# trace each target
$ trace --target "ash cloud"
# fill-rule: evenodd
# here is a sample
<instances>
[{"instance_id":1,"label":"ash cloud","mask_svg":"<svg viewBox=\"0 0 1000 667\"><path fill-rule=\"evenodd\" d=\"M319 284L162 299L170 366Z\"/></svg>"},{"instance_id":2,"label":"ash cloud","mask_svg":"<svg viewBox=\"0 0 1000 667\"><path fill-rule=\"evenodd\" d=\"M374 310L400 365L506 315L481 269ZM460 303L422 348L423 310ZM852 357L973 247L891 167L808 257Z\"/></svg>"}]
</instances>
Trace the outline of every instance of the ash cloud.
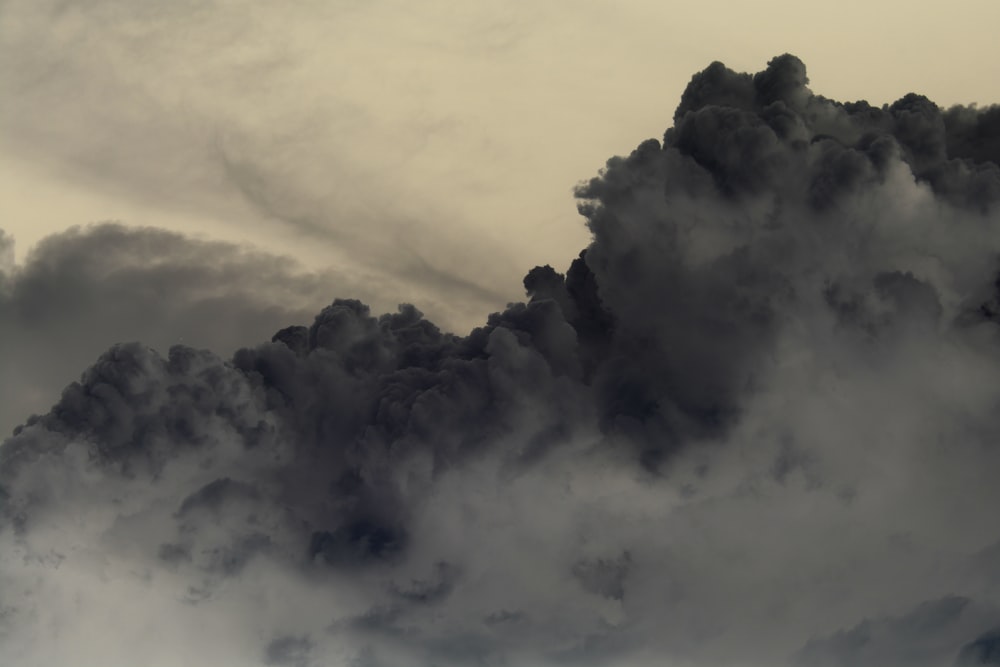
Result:
<instances>
[{"instance_id":1,"label":"ash cloud","mask_svg":"<svg viewBox=\"0 0 1000 667\"><path fill-rule=\"evenodd\" d=\"M812 94L803 62L783 54L757 74L736 73L716 62L693 77L662 140L649 139L576 190L593 241L565 271L536 266L524 279L527 300L494 314L466 337L443 332L410 304L379 316L358 299L336 299L305 326L291 325L228 358L179 344L163 354L136 342L115 345L71 385L48 413L29 418L1 447L0 656L17 665L114 664L462 665L975 664L991 659L1000 590L995 558L1000 386L997 108L940 108L917 94L881 108ZM184 265L184 278L202 282L197 258ZM4 292L30 284L16 271Z\"/></svg>"}]
</instances>

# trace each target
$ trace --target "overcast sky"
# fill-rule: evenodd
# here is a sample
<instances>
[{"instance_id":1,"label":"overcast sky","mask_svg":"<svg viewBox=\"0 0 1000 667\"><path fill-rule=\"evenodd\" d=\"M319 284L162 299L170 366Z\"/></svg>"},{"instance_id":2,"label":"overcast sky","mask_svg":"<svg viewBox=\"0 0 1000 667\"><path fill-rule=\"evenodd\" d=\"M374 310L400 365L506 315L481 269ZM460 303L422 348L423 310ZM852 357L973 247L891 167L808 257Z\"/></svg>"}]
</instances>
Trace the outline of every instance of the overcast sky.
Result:
<instances>
[{"instance_id":1,"label":"overcast sky","mask_svg":"<svg viewBox=\"0 0 1000 667\"><path fill-rule=\"evenodd\" d=\"M974 0L936 5L849 1L822 9L800 2L408 3L382 0L296 3L0 0L0 439L0 663L29 667L85 666L488 667L618 666L960 667L1000 662L1000 537L993 514L1000 499L1000 107L1000 73L994 41L1000 3Z\"/></svg>"}]
</instances>

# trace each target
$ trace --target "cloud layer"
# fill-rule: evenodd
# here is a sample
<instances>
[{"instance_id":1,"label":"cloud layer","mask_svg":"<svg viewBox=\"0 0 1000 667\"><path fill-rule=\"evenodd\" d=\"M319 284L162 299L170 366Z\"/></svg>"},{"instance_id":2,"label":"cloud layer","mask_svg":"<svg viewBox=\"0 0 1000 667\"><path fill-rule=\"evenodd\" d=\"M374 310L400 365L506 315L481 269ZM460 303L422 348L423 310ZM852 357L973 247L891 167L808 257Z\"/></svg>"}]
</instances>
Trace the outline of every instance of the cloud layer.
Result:
<instances>
[{"instance_id":1,"label":"cloud layer","mask_svg":"<svg viewBox=\"0 0 1000 667\"><path fill-rule=\"evenodd\" d=\"M49 413L29 419L1 448L0 655L11 664L446 665L902 665L983 664L1000 623L1000 577L995 564L1000 384L998 108L941 108L915 94L886 107L836 102L811 93L802 61L784 54L753 76L714 63L692 78L663 140L649 139L576 191L594 241L564 273L538 266L524 277L527 296L464 337L442 332L411 305L377 317L360 301L338 298L307 326L290 326L227 359L181 344L162 354L136 343L115 345L70 386ZM254 275L255 289L219 297L224 319L255 318L295 282L263 256L233 258L228 286ZM153 249L187 296L220 279L203 247L173 236ZM142 238L111 226L54 240L46 248L54 272L81 265L127 236L130 249ZM124 271L100 284L132 295L157 282L158 270ZM6 303L41 303L32 282L16 272L3 283ZM172 324L155 308L137 315ZM70 281L58 274L48 282L65 291Z\"/></svg>"},{"instance_id":2,"label":"cloud layer","mask_svg":"<svg viewBox=\"0 0 1000 667\"><path fill-rule=\"evenodd\" d=\"M348 276L338 272L309 273L291 259L226 243L195 240L176 233L150 228L137 228L109 222L70 230L47 238L20 264L14 263L12 238L0 235L0 363L5 381L0 384L0 431L5 437L30 413L48 411L66 385L83 371L111 342L141 340L150 347L164 351L177 344L227 351L265 339L276 329L293 322L308 322L332 289L349 291L380 302L378 295L388 290L379 279L359 273Z\"/></svg>"}]
</instances>

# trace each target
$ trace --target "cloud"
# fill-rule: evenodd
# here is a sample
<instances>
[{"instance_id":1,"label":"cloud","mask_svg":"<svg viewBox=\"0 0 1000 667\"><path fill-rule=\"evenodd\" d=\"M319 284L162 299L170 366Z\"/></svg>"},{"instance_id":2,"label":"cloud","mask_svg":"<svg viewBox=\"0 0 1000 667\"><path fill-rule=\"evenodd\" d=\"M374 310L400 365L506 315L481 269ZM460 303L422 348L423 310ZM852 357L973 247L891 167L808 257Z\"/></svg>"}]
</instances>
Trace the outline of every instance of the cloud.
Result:
<instances>
[{"instance_id":1,"label":"cloud","mask_svg":"<svg viewBox=\"0 0 1000 667\"><path fill-rule=\"evenodd\" d=\"M694 76L664 137L646 141L576 190L593 241L563 274L546 265L525 276L526 302L512 304L464 337L444 332L409 304L379 316L360 300L337 298L305 325L290 325L230 356L177 344L163 354L140 343L116 344L67 388L50 412L30 418L0 449L0 580L10 596L0 621L0 656L17 664L182 664L188 662L313 665L629 665L934 664L975 651L1000 606L995 529L999 385L997 163L968 137L991 134L993 109L940 109L917 95L880 108L814 96L801 60L783 54L756 75L734 73L717 62ZM220 304L279 303L299 284L276 259L118 227L52 240L11 284L34 295L29 269L78 267L70 276L100 276L88 247L127 258L148 237L175 246L163 270L188 305L223 276ZM109 263L131 279L101 283L125 294L163 279L150 249L139 272L121 258ZM54 303L87 303L87 290ZM87 285L61 276L41 285Z\"/></svg>"},{"instance_id":2,"label":"cloud","mask_svg":"<svg viewBox=\"0 0 1000 667\"><path fill-rule=\"evenodd\" d=\"M997 642L998 632L995 630L984 634L963 647L958 657L955 662L956 665L971 665L994 664L998 661Z\"/></svg>"},{"instance_id":3,"label":"cloud","mask_svg":"<svg viewBox=\"0 0 1000 667\"><path fill-rule=\"evenodd\" d=\"M350 279L336 272L308 273L290 259L221 242L199 241L171 232L149 228L127 228L114 222L74 229L46 238L19 266L13 262L13 240L0 236L9 261L0 264L0 328L5 344L0 349L5 381L0 386L0 426L5 434L30 413L45 411L58 399L60 390L110 344L138 340L163 351L179 343L227 352L269 336L276 328L296 321L307 322L316 308L327 300L329 292L341 290L374 298L384 288L379 280L356 273Z\"/></svg>"},{"instance_id":4,"label":"cloud","mask_svg":"<svg viewBox=\"0 0 1000 667\"><path fill-rule=\"evenodd\" d=\"M968 637L981 634L1000 620L997 609L978 605L966 597L948 596L940 599L923 602L910 611L897 617L866 620L851 628L828 637L809 641L797 655L795 664L815 666L832 665L847 665L856 666L889 664L930 665L970 664L987 664L991 634L987 633L965 646L956 654L955 645L961 646Z\"/></svg>"}]
</instances>

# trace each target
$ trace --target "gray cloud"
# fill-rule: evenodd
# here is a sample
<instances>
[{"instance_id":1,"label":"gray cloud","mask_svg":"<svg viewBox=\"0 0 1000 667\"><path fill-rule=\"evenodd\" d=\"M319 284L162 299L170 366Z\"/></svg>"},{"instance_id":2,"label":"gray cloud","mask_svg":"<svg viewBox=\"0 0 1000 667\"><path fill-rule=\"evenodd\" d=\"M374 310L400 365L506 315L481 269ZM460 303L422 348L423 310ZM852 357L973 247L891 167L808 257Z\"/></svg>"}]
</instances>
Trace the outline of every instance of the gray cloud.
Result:
<instances>
[{"instance_id":1,"label":"gray cloud","mask_svg":"<svg viewBox=\"0 0 1000 667\"><path fill-rule=\"evenodd\" d=\"M915 665L988 664L992 634L984 631L1000 623L1000 612L995 608L984 607L965 597L949 596L940 599L923 602L910 611L897 617L866 620L847 630L841 631L827 638L810 640L796 656L796 664L820 667L837 665L862 667L866 665L901 664ZM975 641L964 644L969 637L976 637ZM956 654L956 646L963 647Z\"/></svg>"},{"instance_id":2,"label":"gray cloud","mask_svg":"<svg viewBox=\"0 0 1000 667\"><path fill-rule=\"evenodd\" d=\"M365 294L371 300L382 288L378 280L327 272L323 274L307 272L290 259L219 242L197 241L172 232L107 223L69 231L46 238L20 266L14 266L10 237L0 238L11 249L0 282L0 332L5 342L0 351L5 380L0 387L0 426L7 435L28 413L45 411L58 399L60 390L110 344L138 339L162 351L176 344L210 348L223 354L269 336L276 328L295 321L307 322L331 290Z\"/></svg>"},{"instance_id":3,"label":"gray cloud","mask_svg":"<svg viewBox=\"0 0 1000 667\"><path fill-rule=\"evenodd\" d=\"M1000 652L998 652L998 638L1000 638L1000 631L994 630L982 635L963 647L955 661L955 665L972 665L995 664L1000 660Z\"/></svg>"},{"instance_id":4,"label":"gray cloud","mask_svg":"<svg viewBox=\"0 0 1000 667\"><path fill-rule=\"evenodd\" d=\"M941 109L915 95L883 108L814 96L801 61L786 54L755 75L734 73L718 63L695 75L663 140L648 140L576 191L594 241L565 272L537 266L523 280L528 299L493 315L466 337L445 333L409 304L377 317L361 300L336 299L306 325L293 325L228 357L178 344L163 354L138 343L116 344L67 388L50 412L31 418L0 447L1 589L12 592L0 622L0 655L17 664L58 664L67 657L103 664L207 662L307 665L608 665L939 664L980 659L996 626L1000 577L995 565L999 405L997 164L989 151L993 109ZM185 285L183 305L221 281L220 302L282 303L293 280L275 257L237 255L174 237L102 228L52 241L7 284L27 291L32 271L66 269L150 237L177 244L162 279L150 250L144 268L104 281L100 295L164 283ZM88 303L87 289L60 295L55 303ZM108 618L117 619L110 647L87 638L110 632ZM235 289L253 274L255 301ZM71 287L84 282L61 277L40 283Z\"/></svg>"}]
</instances>

